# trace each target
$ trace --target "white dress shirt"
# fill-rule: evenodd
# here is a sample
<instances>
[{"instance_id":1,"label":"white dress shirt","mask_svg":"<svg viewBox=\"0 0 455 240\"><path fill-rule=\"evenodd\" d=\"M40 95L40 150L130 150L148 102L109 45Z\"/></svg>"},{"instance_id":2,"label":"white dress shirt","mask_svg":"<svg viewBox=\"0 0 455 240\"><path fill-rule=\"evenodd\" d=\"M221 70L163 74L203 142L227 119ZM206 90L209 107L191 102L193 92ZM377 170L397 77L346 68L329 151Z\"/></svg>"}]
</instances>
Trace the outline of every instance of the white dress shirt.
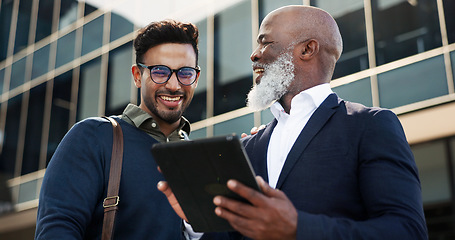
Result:
<instances>
[{"instance_id":1,"label":"white dress shirt","mask_svg":"<svg viewBox=\"0 0 455 240\"><path fill-rule=\"evenodd\" d=\"M320 105L332 92L329 83L325 84L321 84L301 92L292 99L290 114L286 113L280 103L276 102L270 107L271 112L278 121L278 122L272 133L268 148L267 161L269 184L271 187L275 188L282 168L285 162L287 156L291 148L311 116ZM187 240L191 240L200 239L203 233L194 232L190 224L189 224L184 221L184 235Z\"/></svg>"},{"instance_id":2,"label":"white dress shirt","mask_svg":"<svg viewBox=\"0 0 455 240\"><path fill-rule=\"evenodd\" d=\"M290 114L287 114L279 102L275 102L270 108L272 113L278 122L272 133L268 147L267 158L267 164L269 184L272 188L275 188L279 178L282 169L286 160L287 156L299 135L307 123L309 119L315 111L320 105L332 92L330 86L328 83L322 84L303 91L292 98L291 105Z\"/></svg>"}]
</instances>

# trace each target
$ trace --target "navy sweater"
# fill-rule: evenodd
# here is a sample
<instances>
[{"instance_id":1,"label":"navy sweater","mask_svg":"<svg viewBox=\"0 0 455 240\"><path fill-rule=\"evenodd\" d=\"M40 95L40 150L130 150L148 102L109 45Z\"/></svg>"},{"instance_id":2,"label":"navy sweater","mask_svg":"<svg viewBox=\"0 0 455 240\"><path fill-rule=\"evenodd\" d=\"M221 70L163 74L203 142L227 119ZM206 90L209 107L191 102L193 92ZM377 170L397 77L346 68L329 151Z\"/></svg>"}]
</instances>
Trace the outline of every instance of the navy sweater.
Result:
<instances>
[{"instance_id":1,"label":"navy sweater","mask_svg":"<svg viewBox=\"0 0 455 240\"><path fill-rule=\"evenodd\" d=\"M59 145L49 164L45 174L40 195L35 239L100 239L103 219L103 211L102 202L106 196L113 137L112 125L107 120L100 118L90 118L77 123L66 135ZM119 193L120 199L114 235L115 239L181 239L181 221L170 206L165 196L156 189L157 182L163 179L150 152L150 147L157 141L144 132L116 117L122 128L124 139L124 150L122 176Z\"/></svg>"}]
</instances>

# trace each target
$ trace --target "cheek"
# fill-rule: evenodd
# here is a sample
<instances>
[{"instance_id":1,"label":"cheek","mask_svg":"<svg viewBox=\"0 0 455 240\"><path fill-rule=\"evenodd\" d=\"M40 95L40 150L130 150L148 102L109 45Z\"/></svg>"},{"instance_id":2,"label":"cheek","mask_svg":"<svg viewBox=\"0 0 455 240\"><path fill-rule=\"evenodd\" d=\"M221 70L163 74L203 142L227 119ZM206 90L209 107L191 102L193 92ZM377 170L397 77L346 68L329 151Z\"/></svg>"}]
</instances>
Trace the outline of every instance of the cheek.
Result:
<instances>
[{"instance_id":1,"label":"cheek","mask_svg":"<svg viewBox=\"0 0 455 240\"><path fill-rule=\"evenodd\" d=\"M192 86L185 89L186 95L188 96L186 96L188 101L191 101L192 97L193 99L194 93L196 86L193 86L192 84Z\"/></svg>"},{"instance_id":2,"label":"cheek","mask_svg":"<svg viewBox=\"0 0 455 240\"><path fill-rule=\"evenodd\" d=\"M156 91L158 90L159 86L150 80L148 81L142 82L142 93L148 95L146 96L152 97L154 96Z\"/></svg>"}]
</instances>

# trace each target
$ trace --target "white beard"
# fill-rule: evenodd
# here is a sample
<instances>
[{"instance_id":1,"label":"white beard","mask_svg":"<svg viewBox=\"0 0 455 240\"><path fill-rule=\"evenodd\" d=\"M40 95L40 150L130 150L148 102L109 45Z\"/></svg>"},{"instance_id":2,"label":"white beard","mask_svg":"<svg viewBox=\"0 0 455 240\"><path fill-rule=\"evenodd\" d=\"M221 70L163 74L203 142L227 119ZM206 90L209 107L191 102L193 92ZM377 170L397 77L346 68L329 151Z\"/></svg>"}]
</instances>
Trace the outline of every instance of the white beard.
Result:
<instances>
[{"instance_id":1,"label":"white beard","mask_svg":"<svg viewBox=\"0 0 455 240\"><path fill-rule=\"evenodd\" d=\"M279 99L287 92L290 85L294 79L294 65L292 61L292 55L288 52L287 52L280 55L277 60L271 63L264 66L264 73L259 83L259 84L253 86L247 96L247 106L253 111L259 111L263 110L267 108L275 101Z\"/></svg>"}]
</instances>

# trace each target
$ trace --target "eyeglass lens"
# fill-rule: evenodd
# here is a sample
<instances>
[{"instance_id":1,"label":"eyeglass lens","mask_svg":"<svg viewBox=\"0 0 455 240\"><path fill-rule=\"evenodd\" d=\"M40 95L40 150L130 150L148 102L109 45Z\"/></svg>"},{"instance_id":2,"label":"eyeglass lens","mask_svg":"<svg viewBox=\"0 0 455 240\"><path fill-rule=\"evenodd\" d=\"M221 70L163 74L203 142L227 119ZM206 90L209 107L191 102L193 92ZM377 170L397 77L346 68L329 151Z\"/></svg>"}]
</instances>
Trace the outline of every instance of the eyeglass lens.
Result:
<instances>
[{"instance_id":1,"label":"eyeglass lens","mask_svg":"<svg viewBox=\"0 0 455 240\"><path fill-rule=\"evenodd\" d=\"M165 66L155 66L150 70L152 79L157 83L163 83L170 79L172 73L175 71L176 73L177 78L182 84L187 85L191 85L195 79L197 74L196 70L193 69L188 67L183 67L177 70L171 70L169 67Z\"/></svg>"}]
</instances>

